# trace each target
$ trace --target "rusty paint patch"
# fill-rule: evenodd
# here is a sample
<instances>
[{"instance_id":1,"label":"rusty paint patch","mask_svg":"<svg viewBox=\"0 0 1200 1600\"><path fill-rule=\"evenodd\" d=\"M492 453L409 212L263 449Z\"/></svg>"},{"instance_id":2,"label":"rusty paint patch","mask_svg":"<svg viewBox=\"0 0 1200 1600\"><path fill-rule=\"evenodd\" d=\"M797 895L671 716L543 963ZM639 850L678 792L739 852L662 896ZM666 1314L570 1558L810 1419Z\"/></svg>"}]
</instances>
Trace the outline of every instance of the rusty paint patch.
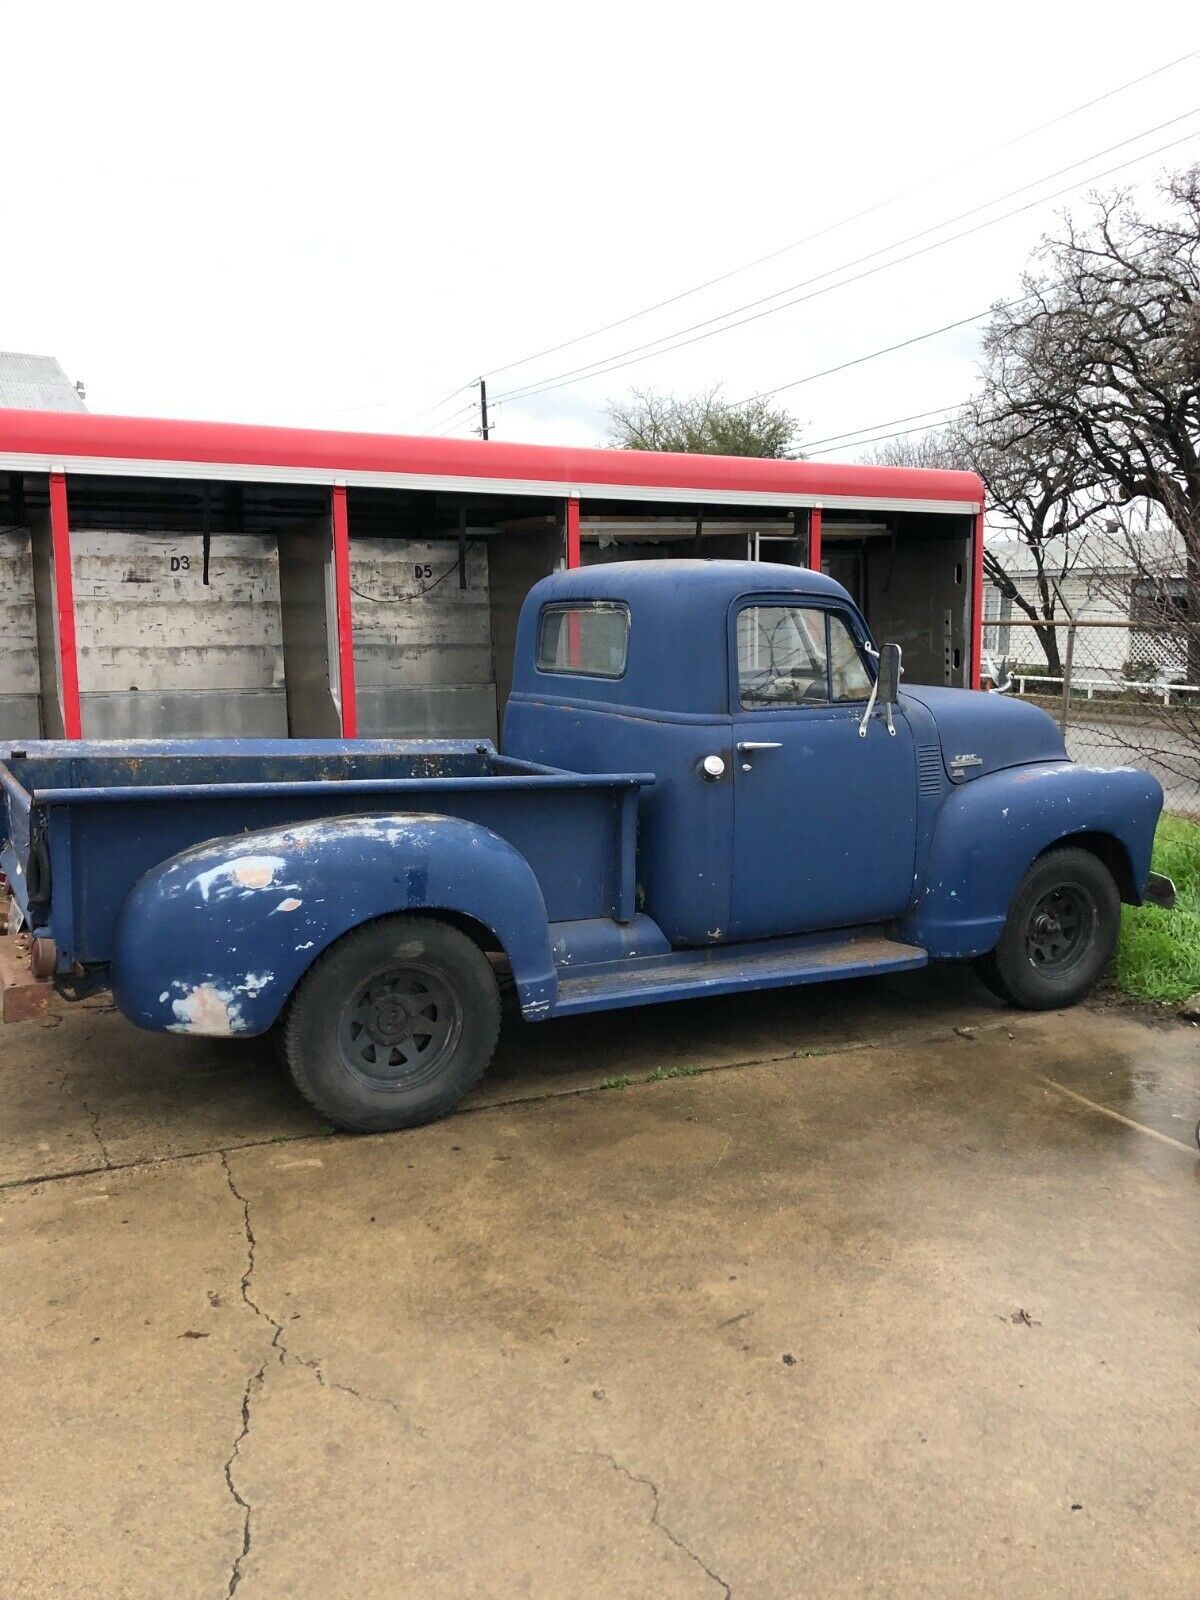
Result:
<instances>
[{"instance_id":1,"label":"rusty paint patch","mask_svg":"<svg viewBox=\"0 0 1200 1600\"><path fill-rule=\"evenodd\" d=\"M168 1031L193 1034L209 1037L224 1037L247 1030L248 1024L242 1013L243 1000L256 996L261 990L274 981L274 973L247 974L240 983L229 986L220 986L210 979L193 986L177 980L173 986L183 992L170 1003L175 1022L168 1025Z\"/></svg>"},{"instance_id":2,"label":"rusty paint patch","mask_svg":"<svg viewBox=\"0 0 1200 1600\"><path fill-rule=\"evenodd\" d=\"M219 899L238 891L250 893L270 887L274 884L277 873L282 872L288 863L281 857L272 855L248 855L233 858L197 874L188 886L198 889L203 900L207 902L212 895Z\"/></svg>"},{"instance_id":3,"label":"rusty paint patch","mask_svg":"<svg viewBox=\"0 0 1200 1600\"><path fill-rule=\"evenodd\" d=\"M171 1004L176 1021L171 1027L171 1031L193 1033L213 1037L229 1036L244 1026L240 1017L240 1008L230 991L219 989L210 982L198 986Z\"/></svg>"}]
</instances>

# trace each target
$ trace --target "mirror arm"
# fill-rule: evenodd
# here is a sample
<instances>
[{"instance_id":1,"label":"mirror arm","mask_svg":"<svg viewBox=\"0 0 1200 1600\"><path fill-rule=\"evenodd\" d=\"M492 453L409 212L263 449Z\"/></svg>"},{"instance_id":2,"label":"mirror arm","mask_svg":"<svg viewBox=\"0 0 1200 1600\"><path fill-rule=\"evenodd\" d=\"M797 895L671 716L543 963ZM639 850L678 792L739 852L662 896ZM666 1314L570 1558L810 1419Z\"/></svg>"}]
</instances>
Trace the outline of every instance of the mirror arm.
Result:
<instances>
[{"instance_id":1,"label":"mirror arm","mask_svg":"<svg viewBox=\"0 0 1200 1600\"><path fill-rule=\"evenodd\" d=\"M876 701L879 685L879 677L877 673L872 685L871 692L865 709L859 724L858 733L860 738L866 738L868 731L868 726Z\"/></svg>"}]
</instances>

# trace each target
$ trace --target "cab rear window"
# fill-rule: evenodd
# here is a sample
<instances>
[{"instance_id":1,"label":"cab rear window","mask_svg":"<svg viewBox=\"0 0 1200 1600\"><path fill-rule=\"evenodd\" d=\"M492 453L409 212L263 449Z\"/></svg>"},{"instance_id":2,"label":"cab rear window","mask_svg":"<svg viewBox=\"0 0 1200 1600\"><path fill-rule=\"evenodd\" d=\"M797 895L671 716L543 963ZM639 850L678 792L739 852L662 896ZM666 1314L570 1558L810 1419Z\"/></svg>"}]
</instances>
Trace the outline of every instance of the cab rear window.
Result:
<instances>
[{"instance_id":1,"label":"cab rear window","mask_svg":"<svg viewBox=\"0 0 1200 1600\"><path fill-rule=\"evenodd\" d=\"M537 664L539 671L605 678L620 678L625 672L629 631L629 611L623 604L600 602L547 605L540 613Z\"/></svg>"}]
</instances>

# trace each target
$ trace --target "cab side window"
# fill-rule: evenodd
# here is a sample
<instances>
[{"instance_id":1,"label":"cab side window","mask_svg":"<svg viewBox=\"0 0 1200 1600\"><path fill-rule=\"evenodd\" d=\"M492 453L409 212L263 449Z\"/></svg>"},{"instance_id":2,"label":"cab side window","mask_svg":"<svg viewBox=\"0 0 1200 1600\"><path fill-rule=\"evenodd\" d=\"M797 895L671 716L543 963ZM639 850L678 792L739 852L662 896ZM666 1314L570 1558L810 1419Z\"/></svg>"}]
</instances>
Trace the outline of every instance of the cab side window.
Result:
<instances>
[{"instance_id":1,"label":"cab side window","mask_svg":"<svg viewBox=\"0 0 1200 1600\"><path fill-rule=\"evenodd\" d=\"M868 698L872 681L851 632L843 618L818 608L775 604L746 606L737 616L737 659L740 702L746 708L782 705L820 705Z\"/></svg>"}]
</instances>

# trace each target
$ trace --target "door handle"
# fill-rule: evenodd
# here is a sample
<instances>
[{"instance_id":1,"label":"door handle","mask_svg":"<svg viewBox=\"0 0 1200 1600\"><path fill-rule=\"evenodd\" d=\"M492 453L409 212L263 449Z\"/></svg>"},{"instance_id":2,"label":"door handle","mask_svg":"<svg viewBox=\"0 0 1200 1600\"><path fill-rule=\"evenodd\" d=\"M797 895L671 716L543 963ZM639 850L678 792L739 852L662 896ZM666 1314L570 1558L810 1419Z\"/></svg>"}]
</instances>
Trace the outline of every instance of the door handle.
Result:
<instances>
[{"instance_id":1,"label":"door handle","mask_svg":"<svg viewBox=\"0 0 1200 1600\"><path fill-rule=\"evenodd\" d=\"M740 754L751 753L761 751L778 749L782 747L782 741L748 741L738 741L737 749Z\"/></svg>"}]
</instances>

